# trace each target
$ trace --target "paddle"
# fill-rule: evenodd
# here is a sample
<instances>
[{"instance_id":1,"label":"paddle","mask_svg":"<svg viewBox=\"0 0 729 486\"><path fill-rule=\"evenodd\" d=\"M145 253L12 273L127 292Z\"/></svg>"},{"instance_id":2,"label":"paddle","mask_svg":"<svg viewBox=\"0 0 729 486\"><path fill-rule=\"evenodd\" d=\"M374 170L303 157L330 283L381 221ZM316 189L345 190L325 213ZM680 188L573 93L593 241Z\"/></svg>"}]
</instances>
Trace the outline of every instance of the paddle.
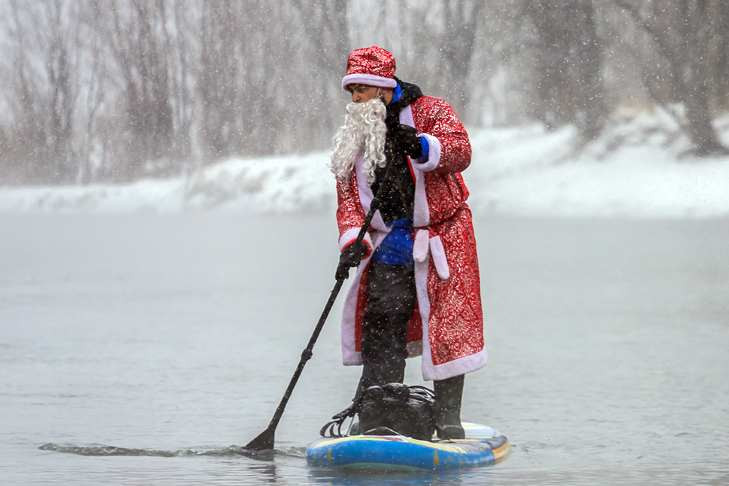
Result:
<instances>
[{"instance_id":1,"label":"paddle","mask_svg":"<svg viewBox=\"0 0 729 486\"><path fill-rule=\"evenodd\" d=\"M259 451L273 449L275 431L287 403L307 361L312 357L312 350L346 277L337 279L322 313L306 348L301 354L301 358L282 399L277 408L275 413L268 426L264 431L246 445L245 449L252 451ZM388 164L377 194L372 200L371 205L356 239L354 244L359 245L363 240L373 217L379 206L379 199L384 192L384 188L391 175L393 164Z\"/></svg>"}]
</instances>

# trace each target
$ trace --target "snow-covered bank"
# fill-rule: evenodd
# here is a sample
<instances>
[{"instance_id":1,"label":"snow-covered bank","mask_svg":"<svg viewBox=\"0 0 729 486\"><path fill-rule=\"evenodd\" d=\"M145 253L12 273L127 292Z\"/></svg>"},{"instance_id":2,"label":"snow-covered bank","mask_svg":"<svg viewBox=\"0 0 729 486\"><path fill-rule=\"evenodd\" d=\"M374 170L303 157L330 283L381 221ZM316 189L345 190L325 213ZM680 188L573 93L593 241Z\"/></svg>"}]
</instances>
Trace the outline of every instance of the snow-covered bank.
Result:
<instances>
[{"instance_id":1,"label":"snow-covered bank","mask_svg":"<svg viewBox=\"0 0 729 486\"><path fill-rule=\"evenodd\" d=\"M146 211L175 212L189 210L235 210L259 212L287 212L325 209L331 205L334 192L332 178L326 166L327 154L322 152L303 156L291 156L254 159L233 159L213 165L194 174L164 180L149 179L126 185L106 185L98 184L85 186L0 188L0 212L45 212L50 211L73 212L127 212Z\"/></svg>"},{"instance_id":2,"label":"snow-covered bank","mask_svg":"<svg viewBox=\"0 0 729 486\"><path fill-rule=\"evenodd\" d=\"M472 131L473 161L465 176L471 190L470 203L474 208L491 213L548 216L693 218L729 216L729 158L699 159L680 156L690 147L671 119L664 114L642 115L610 126L598 140L579 151L574 150L574 131L568 128L547 134L540 126ZM328 153L322 152L303 156L286 156L221 162L192 176L165 180L147 180L128 185L93 185L89 186L0 188L0 212L50 211L97 212L174 211L209 209L264 212L284 212L333 209L335 201L333 179L326 166ZM729 118L718 121L723 140L729 145Z\"/></svg>"},{"instance_id":3,"label":"snow-covered bank","mask_svg":"<svg viewBox=\"0 0 729 486\"><path fill-rule=\"evenodd\" d=\"M474 147L478 154L473 161L477 168L471 171L468 180L473 191L472 201L475 206L509 214L553 216L667 218L719 217L729 215L729 157L701 159L682 155L692 148L677 128L670 130L670 120L661 120L654 116L641 118L609 128L600 139L579 151L575 150L574 130L568 128L548 134L540 127L482 131L473 137ZM724 143L729 142L729 130L724 130Z\"/></svg>"}]
</instances>

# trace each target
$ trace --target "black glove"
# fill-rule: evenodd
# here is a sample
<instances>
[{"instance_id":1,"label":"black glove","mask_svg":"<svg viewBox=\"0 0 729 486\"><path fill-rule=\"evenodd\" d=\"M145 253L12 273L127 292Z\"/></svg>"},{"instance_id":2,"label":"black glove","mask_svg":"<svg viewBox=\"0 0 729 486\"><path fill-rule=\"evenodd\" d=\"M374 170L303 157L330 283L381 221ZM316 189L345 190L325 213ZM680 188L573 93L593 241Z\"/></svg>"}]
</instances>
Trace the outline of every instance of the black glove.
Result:
<instances>
[{"instance_id":1,"label":"black glove","mask_svg":"<svg viewBox=\"0 0 729 486\"><path fill-rule=\"evenodd\" d=\"M344 249L340 255L339 263L335 275L336 280L343 280L348 278L349 274L349 268L357 266L366 252L366 248L365 244L355 242Z\"/></svg>"},{"instance_id":2,"label":"black glove","mask_svg":"<svg viewBox=\"0 0 729 486\"><path fill-rule=\"evenodd\" d=\"M422 157L422 147L415 128L404 124L399 124L395 130L394 136L397 146L412 158L416 159Z\"/></svg>"}]
</instances>

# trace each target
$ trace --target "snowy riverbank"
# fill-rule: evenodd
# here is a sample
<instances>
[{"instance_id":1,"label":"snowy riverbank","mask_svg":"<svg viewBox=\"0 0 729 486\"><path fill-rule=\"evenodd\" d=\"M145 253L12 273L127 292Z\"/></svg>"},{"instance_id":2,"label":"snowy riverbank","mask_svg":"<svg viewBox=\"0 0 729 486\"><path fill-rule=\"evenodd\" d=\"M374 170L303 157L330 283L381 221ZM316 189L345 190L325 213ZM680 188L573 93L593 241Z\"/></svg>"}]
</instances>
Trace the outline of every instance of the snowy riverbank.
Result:
<instances>
[{"instance_id":1,"label":"snowy riverbank","mask_svg":"<svg viewBox=\"0 0 729 486\"><path fill-rule=\"evenodd\" d=\"M574 131L569 128L550 133L537 126L501 129L471 130L474 158L465 176L471 190L470 204L475 208L497 214L579 217L696 218L729 216L729 158L699 159L681 156L691 147L667 114L644 115L609 126L598 140L578 152L574 148ZM205 210L209 209L262 212L310 211L331 209L334 205L333 180L326 166L328 153L224 161L193 176L162 180L146 180L127 185L94 185L84 186L0 188L0 212L113 212ZM729 145L729 116L718 121L723 141Z\"/></svg>"}]
</instances>

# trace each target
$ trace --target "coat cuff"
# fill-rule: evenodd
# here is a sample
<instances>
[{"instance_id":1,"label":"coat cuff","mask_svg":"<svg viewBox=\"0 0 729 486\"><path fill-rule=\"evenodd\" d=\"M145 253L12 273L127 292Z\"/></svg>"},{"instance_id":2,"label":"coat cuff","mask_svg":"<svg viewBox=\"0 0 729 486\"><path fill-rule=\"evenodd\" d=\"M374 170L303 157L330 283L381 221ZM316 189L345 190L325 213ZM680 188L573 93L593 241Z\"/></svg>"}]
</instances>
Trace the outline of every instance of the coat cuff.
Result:
<instances>
[{"instance_id":1,"label":"coat cuff","mask_svg":"<svg viewBox=\"0 0 729 486\"><path fill-rule=\"evenodd\" d=\"M414 168L424 172L428 172L436 169L439 165L441 152L441 144L437 138L429 134L424 133L419 135L420 137L424 137L428 144L428 160L423 163L412 164Z\"/></svg>"},{"instance_id":2,"label":"coat cuff","mask_svg":"<svg viewBox=\"0 0 729 486\"><path fill-rule=\"evenodd\" d=\"M339 241L339 246L340 252L342 252L356 241L358 235L361 227L354 227L347 230L340 236ZM367 258L372 252L373 247L373 243L371 238L368 232L366 232L362 242L365 246L366 252L363 258Z\"/></svg>"}]
</instances>

